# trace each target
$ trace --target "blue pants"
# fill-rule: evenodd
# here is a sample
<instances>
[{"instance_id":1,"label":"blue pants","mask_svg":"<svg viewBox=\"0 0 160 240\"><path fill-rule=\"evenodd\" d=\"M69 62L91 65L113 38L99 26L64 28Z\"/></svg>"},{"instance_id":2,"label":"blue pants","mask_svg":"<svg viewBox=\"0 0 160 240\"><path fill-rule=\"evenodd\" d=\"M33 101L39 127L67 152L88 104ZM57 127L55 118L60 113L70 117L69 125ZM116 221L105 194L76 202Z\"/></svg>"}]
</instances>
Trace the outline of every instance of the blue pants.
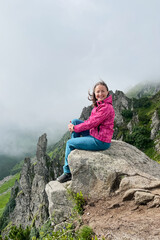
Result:
<instances>
[{"instance_id":1,"label":"blue pants","mask_svg":"<svg viewBox=\"0 0 160 240\"><path fill-rule=\"evenodd\" d=\"M65 164L63 167L64 174L65 173L70 173L70 170L68 164L68 156L72 150L76 149L85 150L96 151L105 150L109 148L110 147L110 143L103 142L95 138L90 135L89 134L89 130L81 132L80 133L72 132L71 137L71 139L67 141L66 145L65 158ZM74 125L78 125L79 124L84 122L78 119L75 119L71 121Z\"/></svg>"}]
</instances>

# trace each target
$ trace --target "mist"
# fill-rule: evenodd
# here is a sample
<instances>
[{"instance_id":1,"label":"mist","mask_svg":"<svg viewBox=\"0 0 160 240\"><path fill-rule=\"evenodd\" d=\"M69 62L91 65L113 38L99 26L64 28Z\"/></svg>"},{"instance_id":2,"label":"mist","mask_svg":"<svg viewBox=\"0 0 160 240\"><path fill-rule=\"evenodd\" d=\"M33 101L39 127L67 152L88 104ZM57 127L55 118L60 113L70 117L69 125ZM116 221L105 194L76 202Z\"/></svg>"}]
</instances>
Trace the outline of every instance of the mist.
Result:
<instances>
[{"instance_id":1,"label":"mist","mask_svg":"<svg viewBox=\"0 0 160 240\"><path fill-rule=\"evenodd\" d=\"M99 1L93 0L79 0L75 1L71 0L66 1L62 0L34 0L30 1L16 0L15 1L7 0L0 2L0 108L1 115L0 124L1 139L0 137L0 153L15 155L28 152L35 149L39 136L46 131L48 138L48 145L56 142L67 130L67 126L70 120L79 117L83 107L92 104L88 100L88 90L91 90L96 82L102 79L108 84L110 90L114 91L117 90L125 91L139 83L149 80L160 79L160 70L159 66L160 58L160 16L159 12L160 6L160 1L140 0L131 1L123 0L119 1L117 0L111 1L103 0Z\"/></svg>"}]
</instances>

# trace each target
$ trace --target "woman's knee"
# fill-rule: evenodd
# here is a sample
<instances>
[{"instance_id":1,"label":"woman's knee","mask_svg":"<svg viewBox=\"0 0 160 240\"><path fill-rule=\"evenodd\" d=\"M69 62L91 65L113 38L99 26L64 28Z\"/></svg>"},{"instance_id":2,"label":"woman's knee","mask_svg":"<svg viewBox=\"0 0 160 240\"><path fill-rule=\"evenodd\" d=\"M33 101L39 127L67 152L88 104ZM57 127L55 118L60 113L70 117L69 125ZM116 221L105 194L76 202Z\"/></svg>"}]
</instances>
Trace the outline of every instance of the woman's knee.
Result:
<instances>
[{"instance_id":1,"label":"woman's knee","mask_svg":"<svg viewBox=\"0 0 160 240\"><path fill-rule=\"evenodd\" d=\"M83 123L83 121L78 119L74 119L71 121L73 125L77 125L81 123Z\"/></svg>"},{"instance_id":2,"label":"woman's knee","mask_svg":"<svg viewBox=\"0 0 160 240\"><path fill-rule=\"evenodd\" d=\"M75 149L73 142L73 139L69 139L66 144L66 149L69 149L71 151Z\"/></svg>"}]
</instances>

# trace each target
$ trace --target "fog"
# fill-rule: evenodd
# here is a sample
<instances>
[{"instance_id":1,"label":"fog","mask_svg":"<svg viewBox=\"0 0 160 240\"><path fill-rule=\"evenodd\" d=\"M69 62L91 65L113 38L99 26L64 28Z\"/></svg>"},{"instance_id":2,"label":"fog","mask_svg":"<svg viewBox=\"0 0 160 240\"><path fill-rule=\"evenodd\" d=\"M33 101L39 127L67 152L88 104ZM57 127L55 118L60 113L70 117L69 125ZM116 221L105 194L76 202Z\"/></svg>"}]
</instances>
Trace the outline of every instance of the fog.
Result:
<instances>
[{"instance_id":1,"label":"fog","mask_svg":"<svg viewBox=\"0 0 160 240\"><path fill-rule=\"evenodd\" d=\"M1 134L0 143L0 153L17 154L28 152L35 148L39 136L45 132L47 133L49 145L59 139L67 129L68 122L73 118L79 117L83 107L92 104L87 100L88 90L91 90L96 82L102 79L108 84L110 90L120 90L125 91L138 83L148 80L160 79L160 70L159 66L160 58L160 13L159 15L160 4L160 0L136 0L132 1L124 0L102 0L98 1L94 0L34 0L30 1L18 0L6 0L0 2L0 111L1 115L0 122L0 130Z\"/></svg>"}]
</instances>

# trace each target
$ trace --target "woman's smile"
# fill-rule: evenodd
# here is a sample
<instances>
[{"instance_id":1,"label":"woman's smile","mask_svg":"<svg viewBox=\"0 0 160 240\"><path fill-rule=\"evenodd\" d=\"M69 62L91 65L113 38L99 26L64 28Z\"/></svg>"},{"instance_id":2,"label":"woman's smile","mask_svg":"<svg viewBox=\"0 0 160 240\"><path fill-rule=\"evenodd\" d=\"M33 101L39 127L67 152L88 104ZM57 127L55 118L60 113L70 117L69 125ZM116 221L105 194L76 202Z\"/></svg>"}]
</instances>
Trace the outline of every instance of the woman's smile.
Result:
<instances>
[{"instance_id":1,"label":"woman's smile","mask_svg":"<svg viewBox=\"0 0 160 240\"><path fill-rule=\"evenodd\" d=\"M105 86L101 85L98 85L95 89L95 96L98 101L102 101L107 97L108 93L108 92Z\"/></svg>"}]
</instances>

